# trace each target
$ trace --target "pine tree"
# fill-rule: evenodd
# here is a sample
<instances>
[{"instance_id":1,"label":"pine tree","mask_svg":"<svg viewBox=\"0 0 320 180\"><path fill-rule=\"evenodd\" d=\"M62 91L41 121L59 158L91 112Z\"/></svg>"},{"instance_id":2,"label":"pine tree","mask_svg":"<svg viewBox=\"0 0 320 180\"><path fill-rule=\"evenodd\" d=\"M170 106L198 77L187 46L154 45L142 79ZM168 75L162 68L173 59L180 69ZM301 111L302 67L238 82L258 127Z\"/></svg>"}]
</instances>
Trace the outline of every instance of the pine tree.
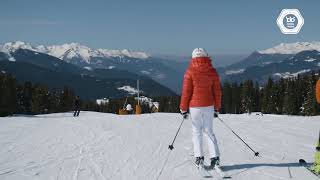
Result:
<instances>
[{"instance_id":1,"label":"pine tree","mask_svg":"<svg viewBox=\"0 0 320 180\"><path fill-rule=\"evenodd\" d=\"M74 103L75 97L73 91L69 88L65 86L63 90L60 95L59 102L60 100L60 111L65 112L72 110L73 110Z\"/></svg>"},{"instance_id":2,"label":"pine tree","mask_svg":"<svg viewBox=\"0 0 320 180\"><path fill-rule=\"evenodd\" d=\"M232 88L229 82L225 82L223 85L222 90L222 113L232 113L234 109L233 108L233 103Z\"/></svg>"},{"instance_id":3,"label":"pine tree","mask_svg":"<svg viewBox=\"0 0 320 180\"><path fill-rule=\"evenodd\" d=\"M241 94L242 84L238 85L237 83L233 83L232 86L232 109L231 113L238 114L240 113L241 95L239 94Z\"/></svg>"},{"instance_id":4,"label":"pine tree","mask_svg":"<svg viewBox=\"0 0 320 180\"><path fill-rule=\"evenodd\" d=\"M315 96L315 80L314 75L312 76L310 76L307 80L306 92L307 91L305 98L304 96L304 101L302 105L302 114L308 116L317 115L317 104Z\"/></svg>"},{"instance_id":5,"label":"pine tree","mask_svg":"<svg viewBox=\"0 0 320 180\"><path fill-rule=\"evenodd\" d=\"M40 85L36 85L33 87L32 98L32 112L37 114L48 113L50 104L49 106L50 100L49 102L50 97L49 97L50 95L46 86Z\"/></svg>"},{"instance_id":6,"label":"pine tree","mask_svg":"<svg viewBox=\"0 0 320 180\"><path fill-rule=\"evenodd\" d=\"M32 114L32 83L30 82L25 82L23 87L22 98L22 105L23 113L30 114Z\"/></svg>"},{"instance_id":7,"label":"pine tree","mask_svg":"<svg viewBox=\"0 0 320 180\"><path fill-rule=\"evenodd\" d=\"M279 81L274 83L271 89L271 95L269 101L269 108L270 113L276 114L280 114L282 113L283 105L283 99L285 90L283 89L285 88L284 79L280 79Z\"/></svg>"},{"instance_id":8,"label":"pine tree","mask_svg":"<svg viewBox=\"0 0 320 180\"><path fill-rule=\"evenodd\" d=\"M282 112L286 114L293 115L299 114L298 113L299 109L297 105L297 101L295 85L294 80L290 80L292 79L288 80L287 81L286 86L284 94L285 94L284 97L283 108Z\"/></svg>"},{"instance_id":9,"label":"pine tree","mask_svg":"<svg viewBox=\"0 0 320 180\"><path fill-rule=\"evenodd\" d=\"M253 82L250 80L246 80L248 81L245 81L241 90L241 106L240 108L241 112L251 113L253 109L254 101L254 93Z\"/></svg>"},{"instance_id":10,"label":"pine tree","mask_svg":"<svg viewBox=\"0 0 320 180\"><path fill-rule=\"evenodd\" d=\"M260 87L258 83L258 82L255 83L254 94L254 103L253 101L254 105L253 103L254 109L254 111L259 112L261 111L261 102L260 97L261 99Z\"/></svg>"},{"instance_id":11,"label":"pine tree","mask_svg":"<svg viewBox=\"0 0 320 180\"><path fill-rule=\"evenodd\" d=\"M6 97L8 112L11 115L17 112L17 92L16 81L14 77L10 75L7 78L7 92Z\"/></svg>"},{"instance_id":12,"label":"pine tree","mask_svg":"<svg viewBox=\"0 0 320 180\"><path fill-rule=\"evenodd\" d=\"M262 112L265 113L271 113L272 111L272 103L270 102L272 95L272 88L274 83L272 79L269 77L268 81L266 85L263 90L263 94L262 105Z\"/></svg>"},{"instance_id":13,"label":"pine tree","mask_svg":"<svg viewBox=\"0 0 320 180\"><path fill-rule=\"evenodd\" d=\"M0 73L0 116L4 116L11 115L17 112L17 93L16 82L15 78L11 75L10 74Z\"/></svg>"},{"instance_id":14,"label":"pine tree","mask_svg":"<svg viewBox=\"0 0 320 180\"><path fill-rule=\"evenodd\" d=\"M60 106L59 108L60 104L60 96L59 92L61 91L51 90L51 91L47 93L49 93L48 98L48 113L52 113L59 112Z\"/></svg>"}]
</instances>

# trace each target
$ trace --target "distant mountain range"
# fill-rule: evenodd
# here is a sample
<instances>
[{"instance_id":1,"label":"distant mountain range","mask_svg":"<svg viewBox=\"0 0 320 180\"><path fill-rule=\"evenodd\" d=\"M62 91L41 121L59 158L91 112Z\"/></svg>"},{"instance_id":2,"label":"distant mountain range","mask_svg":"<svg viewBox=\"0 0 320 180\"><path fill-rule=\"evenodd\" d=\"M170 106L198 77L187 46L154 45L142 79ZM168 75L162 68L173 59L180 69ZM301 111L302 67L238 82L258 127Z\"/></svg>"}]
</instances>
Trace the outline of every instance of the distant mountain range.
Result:
<instances>
[{"instance_id":1,"label":"distant mountain range","mask_svg":"<svg viewBox=\"0 0 320 180\"><path fill-rule=\"evenodd\" d=\"M182 78L190 60L186 57L175 60L164 57L154 57L147 53L124 50L94 49L75 43L47 46L42 45L36 46L20 41L6 43L0 46L0 70L12 72L17 75L18 80L33 80L37 82L49 83L52 87L71 84L74 88L81 92L80 94L88 98L98 98L108 96L120 97L130 93L124 90L134 88L137 79L142 79L141 85L143 91L150 96L155 95L169 95L181 92ZM320 42L298 42L296 43L283 43L274 47L264 50L256 51L236 63L223 67L217 68L223 82L224 81L240 82L247 79L251 79L262 84L270 77L275 79L292 77L320 69ZM213 55L212 59L214 64L222 57ZM45 76L60 77L49 79ZM238 56L233 56L229 58L235 58Z\"/></svg>"},{"instance_id":2,"label":"distant mountain range","mask_svg":"<svg viewBox=\"0 0 320 180\"><path fill-rule=\"evenodd\" d=\"M283 43L279 45L266 50L258 51L254 52L246 58L239 62L223 68L219 68L218 70L221 77L224 81L240 82L249 79L256 81L262 84L270 77L274 79L294 77L300 74L309 73L313 71L320 71L320 42L314 42L310 43L306 42L298 42L296 43L289 43L287 44Z\"/></svg>"},{"instance_id":3,"label":"distant mountain range","mask_svg":"<svg viewBox=\"0 0 320 180\"><path fill-rule=\"evenodd\" d=\"M73 43L60 45L44 46L45 45L34 46L28 43L17 41L15 42L10 42L0 46L0 51L4 52L11 61L16 60L11 54L19 49L23 49L32 51L38 53L46 54L82 68L91 69L114 69L123 70L143 76L148 76L159 83L168 87L174 91L179 92L182 81L182 77L177 77L177 74L184 74L174 66L168 65L164 63L166 60L159 58L150 56L148 53L131 51L126 49L122 50L94 49L81 45L78 43Z\"/></svg>"},{"instance_id":4,"label":"distant mountain range","mask_svg":"<svg viewBox=\"0 0 320 180\"><path fill-rule=\"evenodd\" d=\"M112 97L114 98L127 96L128 95L133 95L123 87L131 87L131 89L136 87L136 80L140 78L140 85L142 93L149 96L168 96L176 94L172 90L156 82L147 76L137 74L123 70L114 68L108 68L104 69L100 68L83 67L75 65L67 61L62 60L54 56L38 51L32 48L16 47L14 43L9 43L13 45L9 47L7 42L0 51L0 71L14 74L19 82L31 81L37 83L47 84L51 88L61 88L66 85L74 89L75 92L83 98L88 99L94 99L104 97Z\"/></svg>"}]
</instances>

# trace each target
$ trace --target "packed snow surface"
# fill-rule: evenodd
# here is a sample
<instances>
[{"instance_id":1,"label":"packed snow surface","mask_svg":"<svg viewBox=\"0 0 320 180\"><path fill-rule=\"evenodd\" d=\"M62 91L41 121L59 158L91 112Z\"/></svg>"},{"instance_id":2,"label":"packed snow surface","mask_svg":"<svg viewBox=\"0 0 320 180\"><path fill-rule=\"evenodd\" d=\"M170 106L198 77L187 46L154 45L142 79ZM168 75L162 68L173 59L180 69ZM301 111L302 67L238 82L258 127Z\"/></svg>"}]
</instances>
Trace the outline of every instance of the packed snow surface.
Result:
<instances>
[{"instance_id":1,"label":"packed snow surface","mask_svg":"<svg viewBox=\"0 0 320 180\"><path fill-rule=\"evenodd\" d=\"M191 120L186 120L182 127L172 151L168 150L168 146L171 142L182 119L179 114L158 113L154 114L132 115L119 115L89 112L81 112L80 117L74 118L71 113L65 113L31 116L9 117L0 118L0 180L54 180L58 179L65 180L104 180L109 179L138 180L175 179L188 180L201 179L193 165L191 133ZM313 162L314 156L315 143L318 137L320 122L320 117L307 117L268 115L220 115L223 120L230 126L253 148L260 153L261 157L256 157L219 121L215 119L213 125L214 130L217 137L221 152L221 164L227 175L231 175L233 180L284 180L288 179L301 180L317 180L314 176L303 168L299 166L297 162L299 158L304 158L308 162Z\"/></svg>"},{"instance_id":2,"label":"packed snow surface","mask_svg":"<svg viewBox=\"0 0 320 180\"><path fill-rule=\"evenodd\" d=\"M295 43L282 43L274 47L264 50L258 51L259 53L264 54L295 54L303 51L310 50L315 50L320 51L320 42L297 42Z\"/></svg>"}]
</instances>

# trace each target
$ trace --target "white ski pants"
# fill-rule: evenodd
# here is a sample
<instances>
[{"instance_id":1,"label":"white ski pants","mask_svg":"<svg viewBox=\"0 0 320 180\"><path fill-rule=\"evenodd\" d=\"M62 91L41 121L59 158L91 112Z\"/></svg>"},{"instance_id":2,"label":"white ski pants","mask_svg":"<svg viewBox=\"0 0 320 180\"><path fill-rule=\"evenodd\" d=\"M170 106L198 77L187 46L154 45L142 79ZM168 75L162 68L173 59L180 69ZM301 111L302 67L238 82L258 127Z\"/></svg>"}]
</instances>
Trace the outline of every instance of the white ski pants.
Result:
<instances>
[{"instance_id":1,"label":"white ski pants","mask_svg":"<svg viewBox=\"0 0 320 180\"><path fill-rule=\"evenodd\" d=\"M194 146L194 155L195 157L199 157L204 156L203 149L203 132L204 132L207 138L210 159L211 158L220 156L219 148L218 147L216 138L213 132L212 126L213 126L214 111L214 107L213 106L209 106L207 107L191 107L190 110L190 114L192 121L193 144Z\"/></svg>"}]
</instances>

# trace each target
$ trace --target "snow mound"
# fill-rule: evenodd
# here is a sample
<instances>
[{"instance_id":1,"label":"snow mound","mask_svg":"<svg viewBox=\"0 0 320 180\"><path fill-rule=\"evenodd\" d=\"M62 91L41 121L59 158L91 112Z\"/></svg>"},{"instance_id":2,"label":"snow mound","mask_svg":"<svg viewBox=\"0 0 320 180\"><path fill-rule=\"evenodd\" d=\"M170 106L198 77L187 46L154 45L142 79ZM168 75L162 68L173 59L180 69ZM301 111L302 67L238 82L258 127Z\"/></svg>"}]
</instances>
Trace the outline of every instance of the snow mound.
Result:
<instances>
[{"instance_id":1,"label":"snow mound","mask_svg":"<svg viewBox=\"0 0 320 180\"><path fill-rule=\"evenodd\" d=\"M120 179L149 180L164 179L187 180L201 179L193 163L193 147L191 137L191 120L185 121L176 140L172 152L168 148L181 122L181 115L173 113L162 113L135 115L119 115L91 112L81 112L79 117L75 118L72 112L32 116L1 117L0 135L0 179L20 180L49 179L74 179L83 180L94 179L98 180L103 179L116 180ZM218 120L213 120L213 128L216 135L221 153L221 165L227 175L231 175L234 180L247 180L252 179L267 180L274 179L317 180L313 175L298 165L298 159L303 158L308 162L313 162L315 143L318 137L320 124L319 117L308 117L269 115L258 116L242 114L243 115L220 115L221 118L251 146L260 153L261 157L254 157L253 153L239 140ZM208 153L205 149L205 159L208 164Z\"/></svg>"},{"instance_id":2,"label":"snow mound","mask_svg":"<svg viewBox=\"0 0 320 180\"><path fill-rule=\"evenodd\" d=\"M143 71L139 71L143 74L150 75L152 73L150 72L145 70L141 70Z\"/></svg>"},{"instance_id":3,"label":"snow mound","mask_svg":"<svg viewBox=\"0 0 320 180\"><path fill-rule=\"evenodd\" d=\"M108 66L107 70L108 69L114 69L116 67L114 66Z\"/></svg>"},{"instance_id":4,"label":"snow mound","mask_svg":"<svg viewBox=\"0 0 320 180\"><path fill-rule=\"evenodd\" d=\"M306 73L312 71L309 69L304 69L306 70L302 70L294 73L287 72L281 73L276 73L272 75L277 76L284 78L289 78L296 77L300 74Z\"/></svg>"},{"instance_id":5,"label":"snow mound","mask_svg":"<svg viewBox=\"0 0 320 180\"><path fill-rule=\"evenodd\" d=\"M308 59L303 60L306 62L312 62L318 59L313 58L310 58Z\"/></svg>"},{"instance_id":6,"label":"snow mound","mask_svg":"<svg viewBox=\"0 0 320 180\"><path fill-rule=\"evenodd\" d=\"M119 87L116 89L121 90L128 92L128 94L135 95L133 94L138 94L139 90L138 92L138 89L133 88L135 87L127 86L121 86L123 87ZM142 92L140 89L140 94Z\"/></svg>"},{"instance_id":7,"label":"snow mound","mask_svg":"<svg viewBox=\"0 0 320 180\"><path fill-rule=\"evenodd\" d=\"M240 69L236 70L229 70L225 72L226 75L239 74L243 73L245 70L246 69Z\"/></svg>"},{"instance_id":8,"label":"snow mound","mask_svg":"<svg viewBox=\"0 0 320 180\"><path fill-rule=\"evenodd\" d=\"M109 99L105 98L101 99L96 99L96 104L100 105L104 105L109 103Z\"/></svg>"},{"instance_id":9,"label":"snow mound","mask_svg":"<svg viewBox=\"0 0 320 180\"><path fill-rule=\"evenodd\" d=\"M141 103L142 104L146 104L151 108L153 106L155 106L158 110L159 108L159 102L152 101L154 100L148 97L142 96L138 97L140 98L136 97L135 96L135 100L138 100L138 98Z\"/></svg>"},{"instance_id":10,"label":"snow mound","mask_svg":"<svg viewBox=\"0 0 320 180\"><path fill-rule=\"evenodd\" d=\"M9 56L9 61L15 62L17 60L15 58L11 56L10 58Z\"/></svg>"},{"instance_id":11,"label":"snow mound","mask_svg":"<svg viewBox=\"0 0 320 180\"><path fill-rule=\"evenodd\" d=\"M91 71L94 69L91 67L85 66L87 67L82 67L85 69Z\"/></svg>"},{"instance_id":12,"label":"snow mound","mask_svg":"<svg viewBox=\"0 0 320 180\"><path fill-rule=\"evenodd\" d=\"M261 54L296 54L303 51L311 50L315 50L320 51L320 42L298 42L294 43L282 43L274 47L265 50L257 51Z\"/></svg>"}]
</instances>

